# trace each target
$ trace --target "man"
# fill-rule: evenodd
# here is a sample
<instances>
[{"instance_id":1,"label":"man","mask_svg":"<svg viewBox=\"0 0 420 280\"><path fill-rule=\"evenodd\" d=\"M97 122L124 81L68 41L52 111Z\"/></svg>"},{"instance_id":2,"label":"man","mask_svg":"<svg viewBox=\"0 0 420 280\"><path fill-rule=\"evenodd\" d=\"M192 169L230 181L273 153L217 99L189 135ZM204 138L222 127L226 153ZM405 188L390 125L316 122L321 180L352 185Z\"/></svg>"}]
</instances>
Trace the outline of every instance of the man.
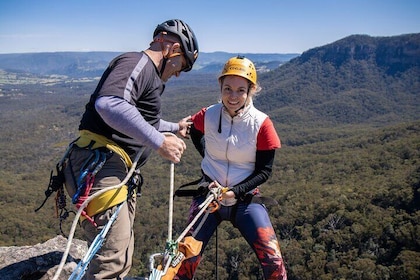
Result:
<instances>
[{"instance_id":1,"label":"man","mask_svg":"<svg viewBox=\"0 0 420 280\"><path fill-rule=\"evenodd\" d=\"M189 123L187 117L176 123L161 120L161 96L165 87L164 83L173 76L178 77L180 73L190 71L198 56L197 39L189 26L181 20L174 19L163 22L156 27L150 47L142 52L131 52L122 54L114 59L104 73L87 105L79 126L80 136L71 146L64 162L65 186L74 203L78 207L91 195L104 188L117 185L124 180L137 154L142 153L137 166L143 166L153 149L162 157L175 163L179 162L186 147L184 141L177 137L167 136L162 132L173 132L185 137ZM104 243L89 265L85 279L123 279L128 273L131 267L134 246L133 227L135 212L136 197L130 187L125 186L107 192L93 199L84 210L81 219L81 225L89 245L121 204L120 211L109 232Z\"/></svg>"}]
</instances>

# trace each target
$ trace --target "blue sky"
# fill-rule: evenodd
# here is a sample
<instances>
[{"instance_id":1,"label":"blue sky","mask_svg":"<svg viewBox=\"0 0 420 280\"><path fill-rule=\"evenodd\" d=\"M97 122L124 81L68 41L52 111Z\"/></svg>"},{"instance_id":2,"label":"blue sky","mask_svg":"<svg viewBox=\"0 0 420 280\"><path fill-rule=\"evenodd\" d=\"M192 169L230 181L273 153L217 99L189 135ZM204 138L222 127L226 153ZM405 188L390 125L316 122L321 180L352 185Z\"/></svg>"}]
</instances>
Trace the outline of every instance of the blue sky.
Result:
<instances>
[{"instance_id":1,"label":"blue sky","mask_svg":"<svg viewBox=\"0 0 420 280\"><path fill-rule=\"evenodd\" d=\"M198 37L200 50L204 52L223 51L237 53L300 53L309 49L327 44L353 34L365 34L373 36L390 36L420 32L420 1L416 0L258 0L214 0L210 1L160 0L151 1L147 0L5 0L0 2L0 53L46 52L65 51L135 51L147 48L151 40L151 35L157 24L171 18L179 18L185 20L192 28Z\"/></svg>"}]
</instances>

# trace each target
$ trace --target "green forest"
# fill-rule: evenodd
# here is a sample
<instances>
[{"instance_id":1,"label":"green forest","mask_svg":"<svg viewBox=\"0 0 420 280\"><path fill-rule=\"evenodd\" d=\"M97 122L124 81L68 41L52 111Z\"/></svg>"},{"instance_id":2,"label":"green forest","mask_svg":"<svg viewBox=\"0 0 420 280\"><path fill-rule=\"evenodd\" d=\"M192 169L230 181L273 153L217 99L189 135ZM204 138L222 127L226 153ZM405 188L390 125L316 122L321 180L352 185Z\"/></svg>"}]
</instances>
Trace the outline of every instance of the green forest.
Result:
<instances>
[{"instance_id":1,"label":"green forest","mask_svg":"<svg viewBox=\"0 0 420 280\"><path fill-rule=\"evenodd\" d=\"M276 70L261 75L262 92L253 103L271 116L282 141L282 148L277 151L272 178L261 187L262 194L277 199L279 205L267 207L281 245L289 279L296 280L323 279L352 279L375 280L392 279L417 280L420 276L420 69L409 67L390 74L363 61L359 64L354 60L337 66L321 59L307 58L305 54ZM69 142L75 139L81 114L98 80L58 80L54 78L0 73L0 217L2 224L0 231L0 246L16 246L35 245L61 234L53 194L39 212L34 211L44 200L51 170L61 158ZM130 275L148 276L148 261L151 254L164 251L167 234L170 169L170 163L153 154L141 171L144 178L142 196L138 199L135 231L135 260ZM223 223L207 248L196 279L215 279L216 271L220 279L244 279L259 280L263 278L256 258L237 230L227 223ZM188 73L173 81L168 82L163 98L163 119L177 121L218 100L218 91L215 74ZM190 140L185 140L188 148L180 163L175 165L175 187L196 180L200 175L200 157ZM186 225L190 198L176 197L174 203L174 237L178 236ZM73 221L71 215L63 223L62 230L67 234ZM67 208L72 209L71 200L67 198ZM82 239L79 228L75 237Z\"/></svg>"},{"instance_id":2,"label":"green forest","mask_svg":"<svg viewBox=\"0 0 420 280\"><path fill-rule=\"evenodd\" d=\"M416 279L420 274L420 217L419 213L420 145L420 121L412 121L378 127L362 124L347 124L332 126L292 126L275 123L284 146L277 152L273 176L262 188L263 194L275 198L280 205L269 207L269 212L280 240L290 279ZM59 222L55 215L54 200L52 196L38 213L33 212L43 200L50 172L62 155L68 143L76 136L79 118L94 82L47 88L40 86L22 87L22 93L30 89L31 93L2 98L1 106L0 189L0 214L2 222L0 246L33 245L47 240L60 233ZM147 275L149 254L163 251L167 235L169 180L169 163L154 154L142 170L145 181L138 203L135 261L131 275ZM218 229L218 268L215 267L216 251L214 238L205 255L197 279L213 279L216 268L221 279L263 279L256 259L236 229L226 223ZM200 158L190 141L186 139L187 151L180 164L175 165L175 186L198 179ZM201 105L185 104L185 97L169 91L164 106L182 109L171 114L172 119L180 119L186 112L193 113ZM181 233L186 223L189 198L176 198L174 210L174 235ZM71 216L63 224L64 231L68 230L72 222ZM206 101L208 94L196 93ZM81 238L80 232L76 230L76 237Z\"/></svg>"}]
</instances>

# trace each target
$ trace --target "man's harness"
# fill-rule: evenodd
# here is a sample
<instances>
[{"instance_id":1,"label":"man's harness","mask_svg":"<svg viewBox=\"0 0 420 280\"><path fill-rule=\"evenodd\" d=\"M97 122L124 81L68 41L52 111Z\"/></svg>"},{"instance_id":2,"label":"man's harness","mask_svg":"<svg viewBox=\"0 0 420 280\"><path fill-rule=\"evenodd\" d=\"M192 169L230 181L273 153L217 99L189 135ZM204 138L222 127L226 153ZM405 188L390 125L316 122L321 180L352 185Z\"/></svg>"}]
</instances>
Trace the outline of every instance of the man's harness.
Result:
<instances>
[{"instance_id":1,"label":"man's harness","mask_svg":"<svg viewBox=\"0 0 420 280\"><path fill-rule=\"evenodd\" d=\"M80 133L80 137L71 143L62 159L57 163L56 168L57 175L53 175L53 171L51 171L49 184L45 193L46 197L41 206L34 211L38 211L45 203L48 198L53 192L57 191L56 202L56 211L58 217L58 210L60 210L60 229L64 236L61 225L62 221L66 219L72 211L67 210L65 193L63 187L65 182L64 173L64 169L67 164L71 164L69 157L73 149L77 147L91 151L90 155L86 160L80 170L80 174L77 179L72 175L72 179L77 187L75 192L71 199L73 204L79 209L89 196L93 186L96 174L101 170L107 160L116 152L124 161L129 169L133 164L127 153L114 142L105 137L83 129ZM86 219L95 226L97 226L92 217L96 214L106 210L126 200L128 196L141 193L141 186L143 182L139 169L135 169L127 184L117 189L110 190L92 199L86 207L82 210L80 220Z\"/></svg>"}]
</instances>

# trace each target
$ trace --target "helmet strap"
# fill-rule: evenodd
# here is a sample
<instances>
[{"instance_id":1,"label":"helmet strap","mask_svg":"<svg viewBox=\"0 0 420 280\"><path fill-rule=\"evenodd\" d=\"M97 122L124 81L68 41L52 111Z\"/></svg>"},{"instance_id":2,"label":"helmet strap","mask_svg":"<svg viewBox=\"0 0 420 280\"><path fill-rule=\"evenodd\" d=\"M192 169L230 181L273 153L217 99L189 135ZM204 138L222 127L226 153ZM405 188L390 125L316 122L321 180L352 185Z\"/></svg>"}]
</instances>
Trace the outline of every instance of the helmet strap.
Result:
<instances>
[{"instance_id":1,"label":"helmet strap","mask_svg":"<svg viewBox=\"0 0 420 280\"><path fill-rule=\"evenodd\" d=\"M163 37L163 33L165 32L161 32L159 37L157 37L153 40L156 42L159 42L161 47L162 56L163 56L162 66L160 70L161 77L166 67L167 62L169 58L172 58L178 56L183 55L183 52L175 53L169 55L165 55L164 53L165 49L164 42L175 43L179 43L179 42L172 40L166 39Z\"/></svg>"}]
</instances>

